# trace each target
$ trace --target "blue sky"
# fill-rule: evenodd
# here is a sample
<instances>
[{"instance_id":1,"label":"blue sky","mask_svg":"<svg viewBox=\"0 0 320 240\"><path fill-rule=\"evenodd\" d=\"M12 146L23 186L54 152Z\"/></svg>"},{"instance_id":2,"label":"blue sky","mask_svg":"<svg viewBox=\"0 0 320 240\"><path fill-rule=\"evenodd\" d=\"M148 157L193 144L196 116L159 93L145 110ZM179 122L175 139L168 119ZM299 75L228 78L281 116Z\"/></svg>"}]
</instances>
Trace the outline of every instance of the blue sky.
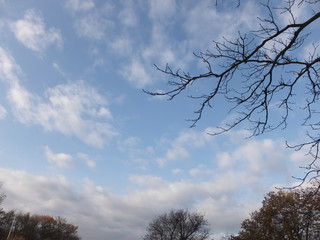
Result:
<instances>
[{"instance_id":1,"label":"blue sky","mask_svg":"<svg viewBox=\"0 0 320 240\"><path fill-rule=\"evenodd\" d=\"M227 113L225 103L216 102L216 112L206 111L203 118L195 128L189 128L190 124L186 119L194 118L193 112L198 106L197 102L184 97L192 91L201 92L211 86L209 81L186 92L172 102L160 97L153 97L143 93L141 89L160 90L166 89L169 78L156 70L154 64L162 66L168 63L174 68L186 69L191 72L200 72L204 67L191 53L212 48L212 40L236 37L238 30L245 31L256 28L258 23L255 17L263 15L263 10L257 1L244 0L238 9L234 1L227 1L216 7L213 1L145 0L129 1L70 0L50 1L34 0L18 1L0 0L0 180L3 184L2 190L8 195L3 207L20 211L66 217L68 221L79 226L79 233L83 240L114 239L141 239L146 226L154 216L174 208L186 208L203 212L209 221L212 230L217 236L236 233L242 220L259 207L264 194L278 186L290 186L296 182L290 176L298 176L302 173L300 168L307 160L303 153L286 150L284 138L293 141L304 138L304 133L297 125L294 114L287 130L273 132L260 137L246 139L248 132L241 128L217 137L207 135L219 124L234 116ZM296 13L303 17L305 8L296 8Z\"/></svg>"}]
</instances>

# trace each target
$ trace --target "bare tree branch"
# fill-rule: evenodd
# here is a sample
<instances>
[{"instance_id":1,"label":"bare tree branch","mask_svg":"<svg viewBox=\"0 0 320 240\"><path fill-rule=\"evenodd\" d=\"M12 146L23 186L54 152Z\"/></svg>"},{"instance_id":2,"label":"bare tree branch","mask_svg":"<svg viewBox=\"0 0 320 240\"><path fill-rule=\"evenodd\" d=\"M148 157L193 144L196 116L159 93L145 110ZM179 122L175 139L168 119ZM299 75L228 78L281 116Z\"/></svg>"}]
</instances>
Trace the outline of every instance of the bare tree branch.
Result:
<instances>
[{"instance_id":1,"label":"bare tree branch","mask_svg":"<svg viewBox=\"0 0 320 240\"><path fill-rule=\"evenodd\" d=\"M180 210L173 210L168 213L165 213L157 217L149 224L147 228L147 232L143 238L145 240L152 240L156 239L163 240L205 240L209 237L210 233L209 229L207 227L208 223L202 214L195 212L191 213L186 210L178 209Z\"/></svg>"},{"instance_id":2,"label":"bare tree branch","mask_svg":"<svg viewBox=\"0 0 320 240\"><path fill-rule=\"evenodd\" d=\"M308 153L314 160L305 168L307 171L302 181L319 178L320 167L315 164L319 158L320 126L319 115L320 77L320 68L319 43L309 38L312 33L310 29L320 22L320 15L319 8L320 0L283 0L285 7L273 7L270 1L266 0L262 4L266 11L266 17L259 17L260 28L247 34L238 33L238 38L234 40L225 39L221 42L215 41L213 50L207 50L198 54L194 54L196 58L203 62L207 70L203 73L192 75L179 69L174 71L168 64L165 68L161 68L156 65L156 69L168 75L173 79L168 82L170 89L162 92L143 91L154 96L167 96L170 101L189 88L196 82L200 84L202 79L210 79L212 87L208 93L189 96L201 105L195 111L196 116L192 121L191 127L195 126L202 117L204 112L208 107L215 110L214 100L222 96L231 104L230 112L237 112L237 118L223 126L217 126L218 131L209 134L216 135L229 131L241 125L248 125L253 137L280 128L286 128L293 109L297 109L297 94L301 94L301 85L305 91L305 105L298 110L306 115L300 125L309 129L306 135L311 140L295 145L286 145L298 151L304 148L309 148ZM300 21L295 15L293 8L303 6L309 9L310 15L306 20ZM279 21L278 12L289 15L289 23L285 25ZM307 57L299 52L309 41L313 41ZM282 111L282 115L276 121L270 109L275 107Z\"/></svg>"}]
</instances>

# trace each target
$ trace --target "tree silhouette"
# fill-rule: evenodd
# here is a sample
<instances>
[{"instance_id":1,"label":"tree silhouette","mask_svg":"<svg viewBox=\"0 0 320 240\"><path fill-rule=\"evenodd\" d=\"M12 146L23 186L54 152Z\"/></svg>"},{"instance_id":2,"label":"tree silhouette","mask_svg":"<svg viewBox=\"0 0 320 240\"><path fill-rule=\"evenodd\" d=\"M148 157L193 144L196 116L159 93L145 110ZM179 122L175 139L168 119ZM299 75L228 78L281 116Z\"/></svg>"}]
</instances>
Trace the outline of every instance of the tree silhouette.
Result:
<instances>
[{"instance_id":1,"label":"tree silhouette","mask_svg":"<svg viewBox=\"0 0 320 240\"><path fill-rule=\"evenodd\" d=\"M245 34L238 32L238 36L235 40L225 39L221 41L214 41L213 50L208 50L193 55L205 65L206 71L192 75L188 71L174 70L168 65L164 68L156 67L160 71L170 76L169 89L164 91L154 92L145 90L143 91L154 96L167 96L170 101L186 90L191 90L196 84L202 84L203 80L210 79L210 89L198 95L190 95L192 99L199 102L200 107L194 111L196 115L192 122L191 127L195 126L202 117L205 110L209 108L215 109L214 100L223 99L230 104L230 112L235 113L237 117L223 125L217 127L217 131L209 134L216 135L229 131L239 126L244 126L251 131L253 137L267 132L287 127L289 120L293 111L303 115L300 121L302 127L306 129L307 140L294 145L287 144L287 146L298 151L305 147L312 158L308 166L304 166L306 170L305 174L301 179L301 183L319 178L320 168L317 162L319 158L320 128L319 113L320 77L319 30L316 24L320 23L320 0L283 0L277 1L263 0L261 4L265 9L266 16L259 17L260 27ZM296 16L295 9L301 9L305 9L301 17ZM281 19L284 15L288 19L285 25ZM300 98L304 99L304 103L300 105ZM273 109L279 109L275 115ZM241 4L240 0L236 3ZM216 4L220 3L216 0Z\"/></svg>"},{"instance_id":2,"label":"tree silhouette","mask_svg":"<svg viewBox=\"0 0 320 240\"><path fill-rule=\"evenodd\" d=\"M196 212L190 213L188 210L173 210L168 213L162 214L157 217L148 225L146 234L143 238L143 240L206 240L209 236L209 230L207 227L208 223L202 214Z\"/></svg>"}]
</instances>

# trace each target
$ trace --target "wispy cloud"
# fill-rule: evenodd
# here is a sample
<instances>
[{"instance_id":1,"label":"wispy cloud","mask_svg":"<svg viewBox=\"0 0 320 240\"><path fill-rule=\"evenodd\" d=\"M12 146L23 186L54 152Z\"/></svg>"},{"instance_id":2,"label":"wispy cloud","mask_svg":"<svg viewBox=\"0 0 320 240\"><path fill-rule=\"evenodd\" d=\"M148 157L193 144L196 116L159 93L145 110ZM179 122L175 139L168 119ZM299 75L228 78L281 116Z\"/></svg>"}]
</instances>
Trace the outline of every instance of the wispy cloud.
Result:
<instances>
[{"instance_id":1,"label":"wispy cloud","mask_svg":"<svg viewBox=\"0 0 320 240\"><path fill-rule=\"evenodd\" d=\"M214 140L207 135L207 129L199 132L192 130L184 131L181 133L173 140L163 139L163 143L168 145L163 157L157 158L157 163L163 167L171 162L178 161L184 161L192 156L191 151L195 149L203 147L205 144L209 144L209 143Z\"/></svg>"},{"instance_id":2,"label":"wispy cloud","mask_svg":"<svg viewBox=\"0 0 320 240\"><path fill-rule=\"evenodd\" d=\"M67 0L66 3L66 7L70 9L70 10L77 11L86 11L92 9L95 5L93 0Z\"/></svg>"},{"instance_id":3,"label":"wispy cloud","mask_svg":"<svg viewBox=\"0 0 320 240\"><path fill-rule=\"evenodd\" d=\"M1 47L0 48L0 80L6 82L10 84L16 84L16 83L18 80L18 76L22 75L21 74L21 69L15 62L11 54Z\"/></svg>"},{"instance_id":4,"label":"wispy cloud","mask_svg":"<svg viewBox=\"0 0 320 240\"><path fill-rule=\"evenodd\" d=\"M68 1L69 9L74 9L76 13L73 15L75 28L78 35L79 36L95 43L97 40L105 42L108 49L113 55L112 58L117 58L123 63L119 67L119 73L129 82L134 86L138 88L143 88L155 82L159 81L159 77L154 75L155 69L152 64L156 64L162 68L167 62L174 68L179 68L183 69L195 64L199 64L192 54L192 52L204 51L211 48L212 40L219 40L224 36L233 38L238 29L245 29L252 28L256 21L251 21L249 16L258 11L256 5L249 2L243 4L238 8L227 8L220 12L210 0L205 0L200 3L196 3L189 1L182 6L177 2L173 0L157 1L153 0L147 4L138 1L134 4L127 0L121 1L117 4L102 4L100 5L85 1L75 1ZM81 4L88 6L88 11L82 12L76 11ZM148 24L141 29L141 21L148 21ZM179 38L175 39L171 38L173 34L178 34ZM116 16L120 21L114 21Z\"/></svg>"},{"instance_id":5,"label":"wispy cloud","mask_svg":"<svg viewBox=\"0 0 320 240\"><path fill-rule=\"evenodd\" d=\"M82 160L87 167L91 169L95 169L96 165L96 162L88 155L84 153L77 153L75 157L69 154L60 152L61 153L55 153L48 147L50 146L45 146L44 149L44 153L47 160L51 165L61 168L68 169L75 167L75 164L76 160Z\"/></svg>"},{"instance_id":6,"label":"wispy cloud","mask_svg":"<svg viewBox=\"0 0 320 240\"><path fill-rule=\"evenodd\" d=\"M74 20L74 25L77 35L83 38L90 40L101 40L105 41L108 37L108 31L113 28L115 24L111 19L111 14L112 16L114 7L112 3L104 3L99 6L95 6L92 1L83 1L80 5L79 1L69 1L66 7L75 11ZM83 7L86 10L90 10L83 13L79 12L79 6L88 6L87 8ZM72 2L71 7L70 6L70 2Z\"/></svg>"},{"instance_id":7,"label":"wispy cloud","mask_svg":"<svg viewBox=\"0 0 320 240\"><path fill-rule=\"evenodd\" d=\"M155 71L153 64L164 67L168 62L172 68L183 69L195 64L201 64L192 54L192 52L204 51L211 48L212 40L221 40L223 36L233 38L238 29L244 29L253 28L254 23L249 18L256 9L254 4L246 3L238 9L230 11L219 11L213 5L211 1L203 1L200 3L187 2L182 8L176 1L169 0L164 1L149 1L145 13L149 19L150 23L149 33L147 36L147 40L141 43L138 38L130 37L130 42L123 42L121 36L115 37L114 44L110 45L115 50L116 54L123 54L127 59L129 55L127 51L123 51L118 47L117 39L119 38L124 47L131 50L131 58L128 64L121 69L124 76L130 83L139 88L145 87L159 80L158 76L150 78L150 73ZM171 35L176 33L177 24L179 27L179 39L172 39ZM175 25L173 25L171 19L175 18ZM134 28L127 30L133 34ZM217 24L212 25L213 22Z\"/></svg>"},{"instance_id":8,"label":"wispy cloud","mask_svg":"<svg viewBox=\"0 0 320 240\"><path fill-rule=\"evenodd\" d=\"M55 70L64 77L67 77L67 75L55 61L52 65Z\"/></svg>"},{"instance_id":9,"label":"wispy cloud","mask_svg":"<svg viewBox=\"0 0 320 240\"><path fill-rule=\"evenodd\" d=\"M152 0L148 2L149 6L149 17L157 21L168 21L168 18L175 16L177 10L177 5L175 0L164 0L162 1Z\"/></svg>"},{"instance_id":10,"label":"wispy cloud","mask_svg":"<svg viewBox=\"0 0 320 240\"><path fill-rule=\"evenodd\" d=\"M95 40L100 40L106 37L107 32L106 31L111 27L113 27L113 22L105 18L103 14L101 14L97 11L94 12L89 14L85 16L78 19L75 24L75 29L79 36L90 39Z\"/></svg>"},{"instance_id":11,"label":"wispy cloud","mask_svg":"<svg viewBox=\"0 0 320 240\"><path fill-rule=\"evenodd\" d=\"M148 72L142 63L139 59L133 59L131 63L131 64L124 68L123 76L131 83L135 86L139 88L142 88L146 86L152 82L152 79Z\"/></svg>"},{"instance_id":12,"label":"wispy cloud","mask_svg":"<svg viewBox=\"0 0 320 240\"><path fill-rule=\"evenodd\" d=\"M45 155L48 161L48 162L61 168L71 168L74 161L74 159L70 155L63 153L53 153L49 147L47 145L44 149Z\"/></svg>"},{"instance_id":13,"label":"wispy cloud","mask_svg":"<svg viewBox=\"0 0 320 240\"><path fill-rule=\"evenodd\" d=\"M55 45L62 48L62 37L59 29L52 27L47 30L43 19L34 9L30 9L26 11L24 18L11 23L10 26L11 31L13 32L17 40L21 42L25 46L30 49L38 52L42 52L44 50L50 45Z\"/></svg>"},{"instance_id":14,"label":"wispy cloud","mask_svg":"<svg viewBox=\"0 0 320 240\"><path fill-rule=\"evenodd\" d=\"M136 3L131 1L125 1L123 2L124 6L123 8L120 12L118 16L122 24L129 27L133 27L137 26L138 22L138 17L135 11L133 10Z\"/></svg>"},{"instance_id":15,"label":"wispy cloud","mask_svg":"<svg viewBox=\"0 0 320 240\"><path fill-rule=\"evenodd\" d=\"M97 92L97 90L81 81L71 83L61 84L46 90L44 98L33 94L23 87L19 81L19 76L20 68L15 62L12 56L0 47L0 75L4 81L8 82L9 88L7 98L11 104L13 112L18 120L25 124L37 124L42 126L46 131L56 131L68 135L73 135L90 145L97 147L102 147L112 138L118 134L111 125L112 115L108 107L108 102L106 98Z\"/></svg>"},{"instance_id":16,"label":"wispy cloud","mask_svg":"<svg viewBox=\"0 0 320 240\"><path fill-rule=\"evenodd\" d=\"M255 16L259 11L256 4L254 4L250 1L247 1L241 4L241 7L237 8L227 6L224 10L220 9L220 11L214 6L210 0L206 0L196 4L187 12L183 25L184 30L188 37L191 48L197 51L204 51L212 48L212 40L221 41L223 36L229 39L234 39L237 35L238 31L245 31L248 29L255 29L258 25L258 21L252 21L252 16Z\"/></svg>"},{"instance_id":17,"label":"wispy cloud","mask_svg":"<svg viewBox=\"0 0 320 240\"><path fill-rule=\"evenodd\" d=\"M7 115L7 111L4 107L0 105L0 119L4 119Z\"/></svg>"},{"instance_id":18,"label":"wispy cloud","mask_svg":"<svg viewBox=\"0 0 320 240\"><path fill-rule=\"evenodd\" d=\"M85 161L86 164L89 168L94 169L96 167L96 163L91 157L86 154L82 153L78 153L77 156L80 159L84 161Z\"/></svg>"}]
</instances>

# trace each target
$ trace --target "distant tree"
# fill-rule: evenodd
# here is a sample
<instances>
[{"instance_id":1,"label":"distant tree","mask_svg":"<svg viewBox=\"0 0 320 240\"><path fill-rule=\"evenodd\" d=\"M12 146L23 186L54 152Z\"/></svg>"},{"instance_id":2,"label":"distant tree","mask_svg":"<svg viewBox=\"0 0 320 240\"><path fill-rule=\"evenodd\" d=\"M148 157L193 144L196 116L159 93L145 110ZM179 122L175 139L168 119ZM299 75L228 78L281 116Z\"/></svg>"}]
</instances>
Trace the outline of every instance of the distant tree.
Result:
<instances>
[{"instance_id":1,"label":"distant tree","mask_svg":"<svg viewBox=\"0 0 320 240\"><path fill-rule=\"evenodd\" d=\"M8 223L8 219L7 215L8 215L3 209L1 205L5 198L6 197L4 193L0 192L0 239L5 239L7 236L8 232L7 230L9 226ZM0 190L2 186L2 185L0 182Z\"/></svg>"},{"instance_id":2,"label":"distant tree","mask_svg":"<svg viewBox=\"0 0 320 240\"><path fill-rule=\"evenodd\" d=\"M38 223L37 219L30 214L31 213L27 213L25 214L21 213L19 214L15 214L16 220L14 226L14 230L12 234L13 237L23 236L26 240L33 239L39 239Z\"/></svg>"},{"instance_id":3,"label":"distant tree","mask_svg":"<svg viewBox=\"0 0 320 240\"><path fill-rule=\"evenodd\" d=\"M313 188L290 190L292 191L281 191L268 193L263 202L260 210L252 213L250 218L243 221L241 225L242 230L239 232L238 236L231 236L228 240L283 240L287 239L294 240L320 240L320 193L315 194L315 188Z\"/></svg>"},{"instance_id":4,"label":"distant tree","mask_svg":"<svg viewBox=\"0 0 320 240\"><path fill-rule=\"evenodd\" d=\"M146 234L143 238L143 240L204 240L208 238L210 234L208 227L207 229L208 223L204 217L201 213L195 212L192 213L186 210L180 210L173 210L168 213L163 214L156 217L148 226L146 230Z\"/></svg>"},{"instance_id":5,"label":"distant tree","mask_svg":"<svg viewBox=\"0 0 320 240\"><path fill-rule=\"evenodd\" d=\"M78 227L68 223L64 218L58 217L54 218L50 216L29 215L31 214L29 213L25 214L20 214L16 215L16 223L15 221L13 236L16 237L22 237L26 240L45 240L43 239L50 240L78 240L81 238L77 234Z\"/></svg>"},{"instance_id":6,"label":"distant tree","mask_svg":"<svg viewBox=\"0 0 320 240\"><path fill-rule=\"evenodd\" d=\"M3 210L1 210L0 213L0 239L7 239L7 238L9 235L11 227L13 226L15 215L14 211L11 211L7 212Z\"/></svg>"},{"instance_id":7,"label":"distant tree","mask_svg":"<svg viewBox=\"0 0 320 240\"><path fill-rule=\"evenodd\" d=\"M10 239L11 240L78 240L82 239L77 235L78 227L71 224L67 222L65 218L57 217L33 215L29 213L18 213L18 214L13 211L5 212L1 206L2 203L5 198L5 194L0 193L0 240ZM1 190L1 183L0 188Z\"/></svg>"},{"instance_id":8,"label":"distant tree","mask_svg":"<svg viewBox=\"0 0 320 240\"><path fill-rule=\"evenodd\" d=\"M234 40L225 38L221 41L213 41L213 50L207 50L194 55L204 64L206 71L191 75L188 71L174 70L168 64L165 68L155 67L160 71L170 76L172 80L168 81L169 89L157 92L143 90L152 95L168 96L170 101L188 89L188 93L191 98L199 103L199 108L194 111L196 115L192 122L192 128L202 118L205 110L209 108L215 109L215 101L224 99L230 103L230 112L236 113L237 117L232 119L224 125L218 126L216 132L210 133L214 135L224 133L237 127L246 125L254 137L280 128L287 128L289 117L293 111L298 112L304 115L300 120L301 125L306 128L306 134L309 139L296 145L286 145L297 150L306 147L313 159L307 167L306 174L301 178L302 182L320 177L320 169L317 163L319 158L320 140L319 102L320 90L320 36L318 27L320 23L320 0L262 0L261 3L267 14L251 21L260 21L259 28L245 34L237 32L238 37ZM200 85L206 83L205 79L211 79L210 85L203 92L193 91ZM303 9L303 14L298 15L296 9ZM277 115L271 108L278 108ZM242 0L235 0L238 6ZM301 97L305 100L301 106Z\"/></svg>"},{"instance_id":9,"label":"distant tree","mask_svg":"<svg viewBox=\"0 0 320 240\"><path fill-rule=\"evenodd\" d=\"M54 218L50 216L45 216L31 215L30 213L24 214L21 213L17 214L13 211L6 212L1 210L0 215L0 240L7 239L9 235L11 237L8 239L35 240L78 240L82 239L78 236L77 231L78 227L68 223L65 219L60 217Z\"/></svg>"}]
</instances>

